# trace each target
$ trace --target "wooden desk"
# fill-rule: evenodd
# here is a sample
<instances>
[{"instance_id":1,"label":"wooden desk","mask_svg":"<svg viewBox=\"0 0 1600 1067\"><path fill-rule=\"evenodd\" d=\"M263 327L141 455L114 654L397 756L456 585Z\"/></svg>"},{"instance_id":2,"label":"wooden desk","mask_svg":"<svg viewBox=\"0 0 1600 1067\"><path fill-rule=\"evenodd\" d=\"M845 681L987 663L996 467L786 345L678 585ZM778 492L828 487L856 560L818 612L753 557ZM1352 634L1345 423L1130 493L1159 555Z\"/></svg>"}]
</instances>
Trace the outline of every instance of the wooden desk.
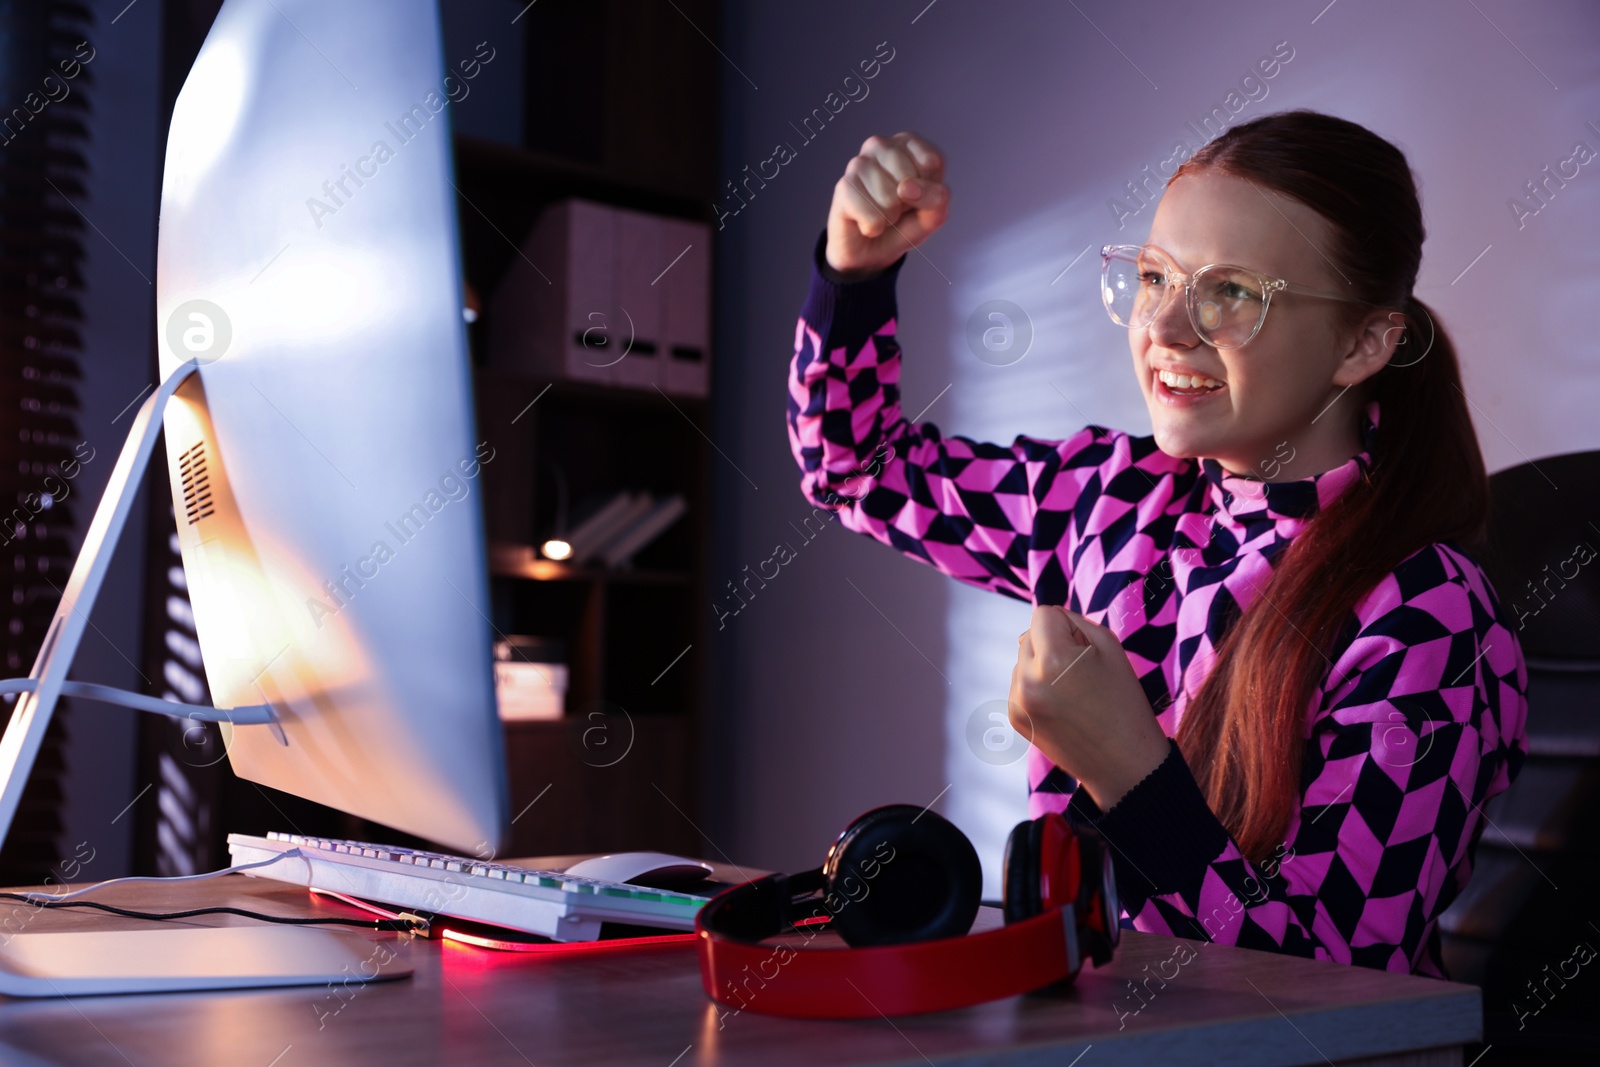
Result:
<instances>
[{"instance_id":1,"label":"wooden desk","mask_svg":"<svg viewBox=\"0 0 1600 1067\"><path fill-rule=\"evenodd\" d=\"M415 970L411 978L332 990L317 986L258 991L0 1001L0 1063L144 1064L221 1064L270 1067L357 1063L479 1065L642 1064L658 1067L746 1064L1049 1064L1061 1067L1131 1064L1463 1064L1460 1046L1481 1036L1480 994L1477 987L1125 931L1114 961L1104 969L1085 968L1072 987L931 1015L847 1021L803 1021L732 1012L704 995L694 945L574 958L498 953L389 934L361 933ZM353 914L340 905L312 900L303 889L237 875L195 884L112 887L96 899L157 911L226 903L276 914ZM149 923L80 909L38 910L6 900L0 909L19 908L28 930L140 928ZM1130 984L1148 979L1147 1002L1136 1015ZM187 920L225 926L252 922L228 915ZM560 868L573 857L545 857L528 864ZM1000 921L990 908L979 923Z\"/></svg>"}]
</instances>

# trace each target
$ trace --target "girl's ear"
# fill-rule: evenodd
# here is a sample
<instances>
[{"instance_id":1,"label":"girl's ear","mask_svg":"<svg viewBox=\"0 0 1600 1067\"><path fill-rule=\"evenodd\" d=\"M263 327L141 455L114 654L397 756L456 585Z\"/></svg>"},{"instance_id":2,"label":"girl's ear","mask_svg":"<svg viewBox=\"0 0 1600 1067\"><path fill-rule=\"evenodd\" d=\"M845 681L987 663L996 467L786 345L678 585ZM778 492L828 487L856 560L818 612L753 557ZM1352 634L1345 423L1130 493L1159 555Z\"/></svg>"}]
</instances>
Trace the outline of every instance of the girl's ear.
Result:
<instances>
[{"instance_id":1,"label":"girl's ear","mask_svg":"<svg viewBox=\"0 0 1600 1067\"><path fill-rule=\"evenodd\" d=\"M1406 342L1405 315L1395 308L1383 308L1368 313L1357 323L1342 361L1332 380L1335 385L1354 385L1374 375L1392 360L1402 363L1407 359L1405 352L1397 353L1397 349Z\"/></svg>"}]
</instances>

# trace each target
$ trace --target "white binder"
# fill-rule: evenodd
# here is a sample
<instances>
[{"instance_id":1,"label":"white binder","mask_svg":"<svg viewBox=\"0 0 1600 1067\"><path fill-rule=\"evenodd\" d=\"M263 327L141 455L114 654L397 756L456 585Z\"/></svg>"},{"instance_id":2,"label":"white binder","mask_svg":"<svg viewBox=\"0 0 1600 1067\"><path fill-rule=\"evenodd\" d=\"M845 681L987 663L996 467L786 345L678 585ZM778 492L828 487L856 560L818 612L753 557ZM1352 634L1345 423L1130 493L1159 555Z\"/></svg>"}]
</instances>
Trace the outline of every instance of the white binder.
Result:
<instances>
[{"instance_id":1,"label":"white binder","mask_svg":"<svg viewBox=\"0 0 1600 1067\"><path fill-rule=\"evenodd\" d=\"M544 210L496 289L489 306L490 365L519 374L702 397L709 393L711 230L707 223L667 217L574 198L553 203Z\"/></svg>"}]
</instances>

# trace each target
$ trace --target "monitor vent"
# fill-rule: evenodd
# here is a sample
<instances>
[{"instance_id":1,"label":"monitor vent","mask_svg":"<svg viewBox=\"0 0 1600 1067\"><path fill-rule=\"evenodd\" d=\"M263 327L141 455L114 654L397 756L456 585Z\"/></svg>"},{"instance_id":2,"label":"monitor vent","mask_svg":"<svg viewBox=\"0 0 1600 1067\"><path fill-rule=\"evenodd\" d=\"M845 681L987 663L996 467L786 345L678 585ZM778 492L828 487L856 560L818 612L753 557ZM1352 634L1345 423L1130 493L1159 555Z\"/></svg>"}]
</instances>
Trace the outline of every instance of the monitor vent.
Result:
<instances>
[{"instance_id":1,"label":"monitor vent","mask_svg":"<svg viewBox=\"0 0 1600 1067\"><path fill-rule=\"evenodd\" d=\"M181 454L179 464L182 481L184 510L188 524L192 525L214 513L214 506L207 467L205 441L200 441Z\"/></svg>"}]
</instances>

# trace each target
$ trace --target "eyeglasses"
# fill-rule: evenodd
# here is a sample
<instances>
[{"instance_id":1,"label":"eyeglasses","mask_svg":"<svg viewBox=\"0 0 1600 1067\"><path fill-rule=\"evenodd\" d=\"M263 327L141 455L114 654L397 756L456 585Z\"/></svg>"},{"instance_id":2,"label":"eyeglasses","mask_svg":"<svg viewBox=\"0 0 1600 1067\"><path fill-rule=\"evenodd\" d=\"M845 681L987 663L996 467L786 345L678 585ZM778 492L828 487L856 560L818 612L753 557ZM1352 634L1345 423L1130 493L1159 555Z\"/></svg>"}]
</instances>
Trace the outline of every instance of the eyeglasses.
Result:
<instances>
[{"instance_id":1,"label":"eyeglasses","mask_svg":"<svg viewBox=\"0 0 1600 1067\"><path fill-rule=\"evenodd\" d=\"M1183 285L1188 315L1197 335L1208 345L1220 349L1241 347L1253 339L1263 325L1273 294L1281 291L1365 305L1366 301L1315 290L1239 266L1211 263L1188 275L1176 269L1170 257L1153 245L1104 245L1101 250L1102 261L1101 296L1112 321L1131 329L1149 327L1165 303L1169 291Z\"/></svg>"}]
</instances>

